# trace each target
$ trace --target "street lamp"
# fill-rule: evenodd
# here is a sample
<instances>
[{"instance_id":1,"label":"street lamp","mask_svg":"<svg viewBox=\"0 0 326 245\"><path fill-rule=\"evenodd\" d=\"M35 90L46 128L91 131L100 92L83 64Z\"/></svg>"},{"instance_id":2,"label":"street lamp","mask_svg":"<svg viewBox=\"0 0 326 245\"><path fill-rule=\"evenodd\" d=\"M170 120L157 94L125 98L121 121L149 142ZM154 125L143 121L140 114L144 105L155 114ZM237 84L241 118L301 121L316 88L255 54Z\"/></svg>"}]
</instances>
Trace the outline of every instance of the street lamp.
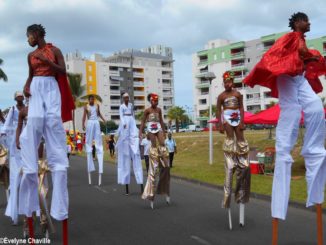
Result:
<instances>
[{"instance_id":1,"label":"street lamp","mask_svg":"<svg viewBox=\"0 0 326 245\"><path fill-rule=\"evenodd\" d=\"M213 81L216 77L214 73L212 72L208 72L204 75L204 79L209 80L209 120L212 120L212 102L211 87L212 79ZM213 142L212 127L212 123L209 123L209 164L213 164Z\"/></svg>"}]
</instances>

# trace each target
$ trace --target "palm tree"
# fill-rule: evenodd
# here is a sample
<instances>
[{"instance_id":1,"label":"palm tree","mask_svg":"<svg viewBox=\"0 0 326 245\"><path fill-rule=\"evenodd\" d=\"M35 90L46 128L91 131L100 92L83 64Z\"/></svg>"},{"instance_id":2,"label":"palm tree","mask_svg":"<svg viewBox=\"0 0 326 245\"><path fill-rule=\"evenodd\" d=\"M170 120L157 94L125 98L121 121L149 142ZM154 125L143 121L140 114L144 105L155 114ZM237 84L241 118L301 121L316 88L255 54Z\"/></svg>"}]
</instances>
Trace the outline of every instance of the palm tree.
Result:
<instances>
[{"instance_id":1,"label":"palm tree","mask_svg":"<svg viewBox=\"0 0 326 245\"><path fill-rule=\"evenodd\" d=\"M82 96L83 96L86 89L86 86L81 84L82 82L82 74L68 73L68 78L72 94L74 101L76 109L77 108L83 107L86 103L83 101ZM73 127L74 133L76 128L75 125L75 110L73 110Z\"/></svg>"},{"instance_id":2,"label":"palm tree","mask_svg":"<svg viewBox=\"0 0 326 245\"><path fill-rule=\"evenodd\" d=\"M185 112L186 112L183 108L178 106L173 106L175 107L171 107L168 112L167 115L170 120L174 120L175 122L176 128L176 132L179 132L179 124L185 117Z\"/></svg>"},{"instance_id":3,"label":"palm tree","mask_svg":"<svg viewBox=\"0 0 326 245\"><path fill-rule=\"evenodd\" d=\"M3 79L1 80L7 81L8 79L7 75L6 75L2 69L0 68L0 80ZM0 66L3 64L3 61L0 57Z\"/></svg>"},{"instance_id":4,"label":"palm tree","mask_svg":"<svg viewBox=\"0 0 326 245\"><path fill-rule=\"evenodd\" d=\"M143 119L144 115L144 111L142 111L144 110L140 111L135 114L135 118L137 121L141 121Z\"/></svg>"}]
</instances>

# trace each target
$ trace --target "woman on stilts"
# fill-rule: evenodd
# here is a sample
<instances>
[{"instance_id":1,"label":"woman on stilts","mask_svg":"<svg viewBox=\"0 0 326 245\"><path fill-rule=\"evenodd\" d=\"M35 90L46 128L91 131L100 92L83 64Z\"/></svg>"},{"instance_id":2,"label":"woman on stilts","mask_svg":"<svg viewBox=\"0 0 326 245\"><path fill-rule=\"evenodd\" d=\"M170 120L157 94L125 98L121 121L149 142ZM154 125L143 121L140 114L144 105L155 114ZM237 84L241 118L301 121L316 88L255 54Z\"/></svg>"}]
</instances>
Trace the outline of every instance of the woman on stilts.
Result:
<instances>
[{"instance_id":1,"label":"woman on stilts","mask_svg":"<svg viewBox=\"0 0 326 245\"><path fill-rule=\"evenodd\" d=\"M159 98L157 94L152 93L149 94L147 100L151 103L151 107L147 108L144 112L144 116L141 123L139 134L139 138L142 139L142 135L145 125L151 142L151 146L149 152L149 168L147 182L145 186L142 198L150 201L151 208L154 209L154 200L155 194L159 194L166 195L166 200L167 204L170 204L170 177L169 154L167 149L165 145L165 126L163 120L162 114L162 110L158 106Z\"/></svg>"}]
</instances>

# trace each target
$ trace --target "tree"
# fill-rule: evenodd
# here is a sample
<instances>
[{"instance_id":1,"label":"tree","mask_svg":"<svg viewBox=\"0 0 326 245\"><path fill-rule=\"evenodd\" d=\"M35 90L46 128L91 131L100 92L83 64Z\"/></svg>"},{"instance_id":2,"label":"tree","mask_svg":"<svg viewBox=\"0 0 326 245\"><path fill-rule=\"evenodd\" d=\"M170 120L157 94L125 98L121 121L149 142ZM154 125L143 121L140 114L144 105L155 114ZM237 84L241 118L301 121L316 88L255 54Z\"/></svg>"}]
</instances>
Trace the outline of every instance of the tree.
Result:
<instances>
[{"instance_id":1,"label":"tree","mask_svg":"<svg viewBox=\"0 0 326 245\"><path fill-rule=\"evenodd\" d=\"M112 120L108 121L105 123L101 121L100 124L101 131L107 133L111 131L114 130L118 129L118 125ZM107 131L108 129L108 132Z\"/></svg>"},{"instance_id":2,"label":"tree","mask_svg":"<svg viewBox=\"0 0 326 245\"><path fill-rule=\"evenodd\" d=\"M76 109L77 108L83 107L86 103L82 98L86 89L86 86L81 84L82 82L82 74L70 73L68 73L68 78L72 94L74 101ZM76 129L75 122L75 110L73 110L73 127L74 133Z\"/></svg>"},{"instance_id":3,"label":"tree","mask_svg":"<svg viewBox=\"0 0 326 245\"><path fill-rule=\"evenodd\" d=\"M140 111L135 114L135 118L137 121L141 121L143 119L144 115L144 111L142 111L144 110Z\"/></svg>"},{"instance_id":4,"label":"tree","mask_svg":"<svg viewBox=\"0 0 326 245\"><path fill-rule=\"evenodd\" d=\"M1 68L0 69L0 80L4 80L5 82L8 81L8 77L7 76ZM0 57L0 67L3 63L3 61Z\"/></svg>"},{"instance_id":5,"label":"tree","mask_svg":"<svg viewBox=\"0 0 326 245\"><path fill-rule=\"evenodd\" d=\"M217 106L216 105L212 105L212 117L215 118L216 116L216 112ZM209 117L209 106L208 108L202 115L202 116L207 117Z\"/></svg>"},{"instance_id":6,"label":"tree","mask_svg":"<svg viewBox=\"0 0 326 245\"><path fill-rule=\"evenodd\" d=\"M181 120L184 120L186 115L185 114L186 111L181 107L177 106L176 106L169 108L167 115L170 120L174 120L175 122L176 128L176 132L179 132L179 123L183 121Z\"/></svg>"}]
</instances>

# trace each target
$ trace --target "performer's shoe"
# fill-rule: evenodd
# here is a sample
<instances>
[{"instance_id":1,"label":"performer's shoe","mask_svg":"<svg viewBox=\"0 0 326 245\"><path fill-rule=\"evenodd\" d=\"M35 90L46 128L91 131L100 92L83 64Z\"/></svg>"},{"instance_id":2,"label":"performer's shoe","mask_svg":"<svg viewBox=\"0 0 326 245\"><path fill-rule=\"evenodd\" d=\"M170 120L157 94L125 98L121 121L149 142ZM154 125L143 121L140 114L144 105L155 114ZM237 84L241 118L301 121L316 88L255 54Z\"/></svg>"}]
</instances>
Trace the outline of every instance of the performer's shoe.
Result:
<instances>
[{"instance_id":1,"label":"performer's shoe","mask_svg":"<svg viewBox=\"0 0 326 245\"><path fill-rule=\"evenodd\" d=\"M129 185L127 184L124 186L126 187L126 191L125 195L128 196L129 194Z\"/></svg>"},{"instance_id":2,"label":"performer's shoe","mask_svg":"<svg viewBox=\"0 0 326 245\"><path fill-rule=\"evenodd\" d=\"M241 203L239 205L239 223L240 227L244 227L245 225L245 204Z\"/></svg>"},{"instance_id":3,"label":"performer's shoe","mask_svg":"<svg viewBox=\"0 0 326 245\"><path fill-rule=\"evenodd\" d=\"M150 205L152 210L154 209L154 201L150 201Z\"/></svg>"},{"instance_id":4,"label":"performer's shoe","mask_svg":"<svg viewBox=\"0 0 326 245\"><path fill-rule=\"evenodd\" d=\"M102 175L103 174L99 173L99 181L98 185L101 186L102 180Z\"/></svg>"},{"instance_id":5,"label":"performer's shoe","mask_svg":"<svg viewBox=\"0 0 326 245\"><path fill-rule=\"evenodd\" d=\"M91 173L89 171L88 176L88 180L90 186L91 184Z\"/></svg>"},{"instance_id":6,"label":"performer's shoe","mask_svg":"<svg viewBox=\"0 0 326 245\"><path fill-rule=\"evenodd\" d=\"M166 196L166 202L169 206L171 201L170 199L170 196Z\"/></svg>"}]
</instances>

